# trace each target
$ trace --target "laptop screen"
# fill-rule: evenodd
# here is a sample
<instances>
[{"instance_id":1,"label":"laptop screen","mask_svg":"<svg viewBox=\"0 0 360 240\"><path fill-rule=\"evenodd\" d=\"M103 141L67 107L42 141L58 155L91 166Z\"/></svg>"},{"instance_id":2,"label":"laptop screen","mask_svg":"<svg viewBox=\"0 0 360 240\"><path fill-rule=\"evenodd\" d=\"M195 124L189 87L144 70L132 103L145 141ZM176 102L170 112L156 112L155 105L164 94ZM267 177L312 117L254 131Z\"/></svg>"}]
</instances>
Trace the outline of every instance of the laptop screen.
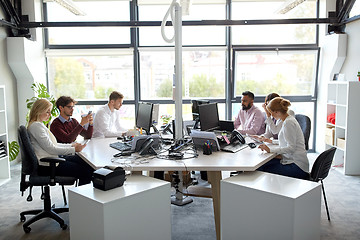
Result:
<instances>
[{"instance_id":1,"label":"laptop screen","mask_svg":"<svg viewBox=\"0 0 360 240\"><path fill-rule=\"evenodd\" d=\"M220 128L219 127L219 119L217 103L211 103L209 104L205 104L199 105L199 115L201 130L204 131L212 130Z\"/></svg>"}]
</instances>

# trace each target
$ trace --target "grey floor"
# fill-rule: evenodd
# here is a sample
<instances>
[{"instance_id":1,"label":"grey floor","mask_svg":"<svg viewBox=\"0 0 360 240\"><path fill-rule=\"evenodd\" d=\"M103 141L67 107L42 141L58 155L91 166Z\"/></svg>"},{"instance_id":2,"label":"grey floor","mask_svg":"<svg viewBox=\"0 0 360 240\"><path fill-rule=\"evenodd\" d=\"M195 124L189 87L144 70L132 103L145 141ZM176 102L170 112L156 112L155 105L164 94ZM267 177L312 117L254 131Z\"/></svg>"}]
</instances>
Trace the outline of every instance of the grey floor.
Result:
<instances>
[{"instance_id":1,"label":"grey floor","mask_svg":"<svg viewBox=\"0 0 360 240\"><path fill-rule=\"evenodd\" d=\"M329 175L324 181L330 210L331 218L330 223L327 219L324 205L322 205L321 219L321 239L360 239L360 176L345 176L335 168L332 168ZM24 239L28 240L37 239L47 240L54 239L70 239L69 234L69 229L63 231L55 221L48 219L41 220L31 226L32 230L30 234L25 234L22 228L22 224L19 220L19 213L24 210L42 208L42 201L39 200L40 192L38 188L33 191L34 200L31 203L26 201L27 192L23 198L19 190L20 174L20 164L12 164L11 169L12 179L7 183L0 187L0 240ZM180 207L171 205L172 217L172 240L204 240L215 240L216 238L214 227L212 200L208 198L200 198L194 197L193 203ZM52 201L58 206L63 206L60 187L52 187ZM64 213L60 215L68 222L68 213ZM310 153L309 157L312 162L316 155ZM224 172L222 176L227 177L228 172Z\"/></svg>"}]
</instances>

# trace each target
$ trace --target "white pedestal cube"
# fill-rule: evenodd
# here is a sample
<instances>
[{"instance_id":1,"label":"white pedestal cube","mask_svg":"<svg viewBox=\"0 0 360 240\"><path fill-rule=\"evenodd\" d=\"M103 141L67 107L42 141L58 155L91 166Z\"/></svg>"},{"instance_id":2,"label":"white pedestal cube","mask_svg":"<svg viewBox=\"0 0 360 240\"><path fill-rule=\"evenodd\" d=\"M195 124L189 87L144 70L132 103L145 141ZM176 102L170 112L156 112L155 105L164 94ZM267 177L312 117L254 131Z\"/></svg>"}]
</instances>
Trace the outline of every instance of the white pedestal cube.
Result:
<instances>
[{"instance_id":1,"label":"white pedestal cube","mask_svg":"<svg viewBox=\"0 0 360 240\"><path fill-rule=\"evenodd\" d=\"M320 238L321 192L321 185L318 183L262 172L257 171L242 173L236 176L225 179L221 181L221 230L222 240L244 239L255 240L272 239L276 240L283 239L296 239L300 240L309 239L314 240Z\"/></svg>"},{"instance_id":2,"label":"white pedestal cube","mask_svg":"<svg viewBox=\"0 0 360 240\"><path fill-rule=\"evenodd\" d=\"M92 184L85 185L69 189L69 210L70 238L73 240L81 240L85 239L90 240L107 240L121 239L132 240L139 240L143 239L150 240L167 240L171 239L171 228L170 183L156 179L139 175L134 176L128 176L123 186L112 190L104 191L94 188Z\"/></svg>"}]
</instances>

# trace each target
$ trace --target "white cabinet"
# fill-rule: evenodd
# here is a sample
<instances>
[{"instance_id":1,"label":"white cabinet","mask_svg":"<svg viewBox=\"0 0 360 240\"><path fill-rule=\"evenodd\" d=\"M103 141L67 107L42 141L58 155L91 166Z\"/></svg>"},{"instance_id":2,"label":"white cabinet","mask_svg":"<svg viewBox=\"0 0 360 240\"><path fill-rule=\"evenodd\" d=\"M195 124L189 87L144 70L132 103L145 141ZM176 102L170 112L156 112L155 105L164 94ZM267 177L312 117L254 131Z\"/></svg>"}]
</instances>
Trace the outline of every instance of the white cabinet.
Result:
<instances>
[{"instance_id":1,"label":"white cabinet","mask_svg":"<svg viewBox=\"0 0 360 240\"><path fill-rule=\"evenodd\" d=\"M6 105L5 90L5 86L1 85L0 86L0 185L4 184L6 181L10 180L10 169L8 153L8 139L7 132L8 134L7 126Z\"/></svg>"},{"instance_id":2,"label":"white cabinet","mask_svg":"<svg viewBox=\"0 0 360 240\"><path fill-rule=\"evenodd\" d=\"M343 170L346 175L360 175L360 161L359 154L357 151L359 147L358 140L360 133L360 126L359 122L360 116L360 82L337 82L335 81L328 84L327 113L327 117L331 114L335 113L335 123L330 123L327 121L326 125L327 129L326 144L327 149L333 146L337 147L334 159L334 165L343 166ZM332 131L328 129L332 127Z\"/></svg>"}]
</instances>

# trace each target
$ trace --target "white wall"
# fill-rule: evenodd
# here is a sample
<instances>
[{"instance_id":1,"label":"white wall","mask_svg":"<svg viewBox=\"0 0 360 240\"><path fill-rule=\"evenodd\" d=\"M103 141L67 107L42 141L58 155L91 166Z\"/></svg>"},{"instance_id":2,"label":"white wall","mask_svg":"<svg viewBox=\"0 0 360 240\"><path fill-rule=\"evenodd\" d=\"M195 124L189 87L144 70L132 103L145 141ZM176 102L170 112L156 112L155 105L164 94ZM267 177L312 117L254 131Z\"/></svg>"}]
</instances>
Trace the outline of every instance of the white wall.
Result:
<instances>
[{"instance_id":1,"label":"white wall","mask_svg":"<svg viewBox=\"0 0 360 240\"><path fill-rule=\"evenodd\" d=\"M342 68L340 73L346 74L345 75L345 79L348 81L358 81L357 74L360 69L360 20L351 23L347 25L345 30L348 35L348 40L347 57Z\"/></svg>"},{"instance_id":2,"label":"white wall","mask_svg":"<svg viewBox=\"0 0 360 240\"><path fill-rule=\"evenodd\" d=\"M8 35L6 28L0 26L0 85L5 85L6 89L7 114L7 119L9 135L9 141L17 140L18 115L17 106L18 106L17 99L17 91L16 80L7 62L7 52L6 39ZM0 19L5 19L5 16L0 7Z\"/></svg>"}]
</instances>

